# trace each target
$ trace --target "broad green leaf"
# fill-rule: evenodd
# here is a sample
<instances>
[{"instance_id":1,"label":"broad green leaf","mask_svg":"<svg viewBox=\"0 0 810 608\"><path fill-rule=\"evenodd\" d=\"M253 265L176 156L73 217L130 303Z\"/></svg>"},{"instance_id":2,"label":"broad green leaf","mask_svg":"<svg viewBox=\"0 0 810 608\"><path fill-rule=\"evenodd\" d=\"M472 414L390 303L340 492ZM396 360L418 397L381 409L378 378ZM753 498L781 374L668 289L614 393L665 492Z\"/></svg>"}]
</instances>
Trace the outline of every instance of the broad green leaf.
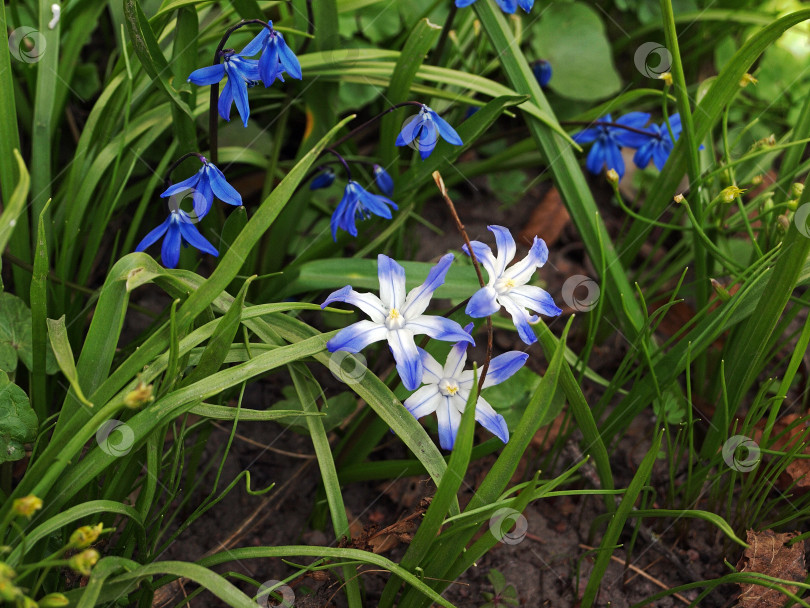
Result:
<instances>
[{"instance_id":1,"label":"broad green leaf","mask_svg":"<svg viewBox=\"0 0 810 608\"><path fill-rule=\"evenodd\" d=\"M27 305L17 296L7 293L0 293L0 370L8 372L14 372L20 359L30 371L33 366L32 315ZM57 367L50 348L46 354L46 373L54 373Z\"/></svg>"},{"instance_id":2,"label":"broad green leaf","mask_svg":"<svg viewBox=\"0 0 810 608\"><path fill-rule=\"evenodd\" d=\"M539 56L549 61L553 67L554 75L549 84L551 89L566 98L589 101L601 99L617 93L621 87L621 79L614 66L611 49L602 20L596 10L581 2L552 3L543 10L542 16L532 27L531 38Z\"/></svg>"},{"instance_id":3,"label":"broad green leaf","mask_svg":"<svg viewBox=\"0 0 810 608\"><path fill-rule=\"evenodd\" d=\"M36 414L30 405L28 397L22 389L10 382L4 371L0 371L0 463L19 460L25 456L24 443L32 442L36 437L38 422Z\"/></svg>"}]
</instances>

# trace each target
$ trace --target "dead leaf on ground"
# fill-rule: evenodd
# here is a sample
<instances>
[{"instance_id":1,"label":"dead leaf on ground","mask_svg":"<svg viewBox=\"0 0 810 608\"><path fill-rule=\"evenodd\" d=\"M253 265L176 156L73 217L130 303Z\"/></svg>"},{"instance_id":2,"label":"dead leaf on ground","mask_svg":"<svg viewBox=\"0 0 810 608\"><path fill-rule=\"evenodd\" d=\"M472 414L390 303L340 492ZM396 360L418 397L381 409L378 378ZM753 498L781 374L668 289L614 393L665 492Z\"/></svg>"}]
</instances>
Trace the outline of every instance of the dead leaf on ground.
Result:
<instances>
[{"instance_id":1,"label":"dead leaf on ground","mask_svg":"<svg viewBox=\"0 0 810 608\"><path fill-rule=\"evenodd\" d=\"M804 540L787 547L787 543L798 533L776 533L771 530L758 532L747 530L747 541L750 546L746 549L736 568L742 572L754 572L786 580L801 582L807 577L804 555ZM739 584L741 591L738 605L742 608L781 608L785 603L787 598L779 591L755 584ZM786 585L786 589L794 594L798 592L798 587Z\"/></svg>"},{"instance_id":2,"label":"dead leaf on ground","mask_svg":"<svg viewBox=\"0 0 810 608\"><path fill-rule=\"evenodd\" d=\"M531 243L535 235L542 238L550 248L558 240L564 228L570 221L570 216L556 187L552 187L535 208L523 230L519 234L518 242L524 243Z\"/></svg>"},{"instance_id":3,"label":"dead leaf on ground","mask_svg":"<svg viewBox=\"0 0 810 608\"><path fill-rule=\"evenodd\" d=\"M769 449L787 452L794 448L801 439L802 434L806 431L808 420L808 414L790 414L782 417L776 421L770 435L774 441L767 446ZM801 494L810 490L810 458L795 458L788 465L783 473L777 478L776 486L783 491L789 488L793 494ZM766 420L761 420L754 428L753 440L759 444L761 442ZM804 455L810 455L810 446L805 446L800 453Z\"/></svg>"}]
</instances>

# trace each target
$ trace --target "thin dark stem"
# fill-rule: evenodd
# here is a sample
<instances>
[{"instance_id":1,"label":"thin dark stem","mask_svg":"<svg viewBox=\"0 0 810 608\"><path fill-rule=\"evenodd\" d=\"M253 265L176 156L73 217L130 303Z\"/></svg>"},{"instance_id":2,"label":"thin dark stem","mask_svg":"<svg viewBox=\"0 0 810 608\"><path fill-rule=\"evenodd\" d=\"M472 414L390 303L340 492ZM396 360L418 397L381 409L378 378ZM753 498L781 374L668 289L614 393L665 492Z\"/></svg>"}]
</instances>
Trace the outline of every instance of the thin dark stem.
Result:
<instances>
[{"instance_id":1,"label":"thin dark stem","mask_svg":"<svg viewBox=\"0 0 810 608\"><path fill-rule=\"evenodd\" d=\"M447 205L461 235L465 242L481 287L485 287L486 283L483 278L479 263L475 255L468 235L451 199L450 198L443 180L439 172L435 171L432 175ZM487 316L487 335L488 339L485 363L480 376L478 389L479 395L482 389L492 357L493 343L493 329L491 316Z\"/></svg>"},{"instance_id":2,"label":"thin dark stem","mask_svg":"<svg viewBox=\"0 0 810 608\"><path fill-rule=\"evenodd\" d=\"M198 153L194 152L190 152L185 154L172 163L172 165L168 168L166 172L166 176L164 180L164 187L168 188L171 184L171 173L185 160L191 157L197 157L202 163L206 163L206 158L202 155Z\"/></svg>"},{"instance_id":3,"label":"thin dark stem","mask_svg":"<svg viewBox=\"0 0 810 608\"><path fill-rule=\"evenodd\" d=\"M306 39L298 52L300 54L304 54L308 48L314 34L315 29L314 24L314 16L313 11L312 0L306 0L307 10L307 18L308 22L307 29L307 33L311 36Z\"/></svg>"},{"instance_id":4,"label":"thin dark stem","mask_svg":"<svg viewBox=\"0 0 810 608\"><path fill-rule=\"evenodd\" d=\"M352 174L349 166L345 158L332 148L325 148L323 152L329 153L335 156L337 160L343 167L347 175L348 180L351 181L352 179Z\"/></svg>"},{"instance_id":5,"label":"thin dark stem","mask_svg":"<svg viewBox=\"0 0 810 608\"><path fill-rule=\"evenodd\" d=\"M209 141L211 162L215 164L218 162L218 132L217 128L218 122L218 114L217 110L219 93L219 83L214 83L211 87L209 102ZM254 24L260 24L265 28L274 31L272 27L265 21L258 19L252 19L250 20L244 20L226 30L218 45L214 55L212 65L219 65L222 57L223 50L228 39L233 32L247 25Z\"/></svg>"},{"instance_id":6,"label":"thin dark stem","mask_svg":"<svg viewBox=\"0 0 810 608\"><path fill-rule=\"evenodd\" d=\"M613 122L599 121L590 122L588 121L560 121L560 125L581 125L589 127L600 126L619 128L650 137L657 137L654 134L644 130Z\"/></svg>"},{"instance_id":7,"label":"thin dark stem","mask_svg":"<svg viewBox=\"0 0 810 608\"><path fill-rule=\"evenodd\" d=\"M356 135L364 130L386 115L400 108L408 106L417 106L421 108L424 104L414 101L407 101L395 105L382 112L356 128L335 142L331 147L335 148L356 136Z\"/></svg>"},{"instance_id":8,"label":"thin dark stem","mask_svg":"<svg viewBox=\"0 0 810 608\"><path fill-rule=\"evenodd\" d=\"M454 2L451 6L449 15L444 25L433 57L431 61L432 65L439 65L453 24L458 9Z\"/></svg>"}]
</instances>

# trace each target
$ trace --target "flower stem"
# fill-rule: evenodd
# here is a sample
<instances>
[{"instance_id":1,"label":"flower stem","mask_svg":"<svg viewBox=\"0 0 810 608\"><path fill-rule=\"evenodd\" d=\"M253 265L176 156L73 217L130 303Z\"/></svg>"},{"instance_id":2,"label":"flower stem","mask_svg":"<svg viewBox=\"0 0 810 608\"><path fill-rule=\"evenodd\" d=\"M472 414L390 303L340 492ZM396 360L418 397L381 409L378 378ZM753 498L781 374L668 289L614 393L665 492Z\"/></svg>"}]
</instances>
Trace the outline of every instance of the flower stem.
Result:
<instances>
[{"instance_id":1,"label":"flower stem","mask_svg":"<svg viewBox=\"0 0 810 608\"><path fill-rule=\"evenodd\" d=\"M345 158L332 148L325 148L324 151L331 154L335 156L337 160L343 167L347 175L348 180L352 181L352 174L348 163Z\"/></svg>"},{"instance_id":2,"label":"flower stem","mask_svg":"<svg viewBox=\"0 0 810 608\"><path fill-rule=\"evenodd\" d=\"M632 132L650 137L656 137L655 135L642 129L629 126L614 122L602 121L560 121L560 125L580 125L588 127L601 126L624 129Z\"/></svg>"},{"instance_id":3,"label":"flower stem","mask_svg":"<svg viewBox=\"0 0 810 608\"><path fill-rule=\"evenodd\" d=\"M432 175L435 182L448 206L451 214L456 223L457 227L465 242L469 253L481 287L485 287L486 283L483 278L479 263L475 255L468 235L451 199L450 198L440 172L435 171ZM480 395L487 374L489 365L492 357L493 343L493 334L492 317L487 315L487 335L488 339L487 344L486 358L479 380L478 390Z\"/></svg>"},{"instance_id":4,"label":"flower stem","mask_svg":"<svg viewBox=\"0 0 810 608\"><path fill-rule=\"evenodd\" d=\"M458 10L458 9L454 2L451 6L448 17L442 29L439 40L437 44L436 49L431 62L434 65L440 65L441 60L448 37Z\"/></svg>"},{"instance_id":5,"label":"flower stem","mask_svg":"<svg viewBox=\"0 0 810 608\"><path fill-rule=\"evenodd\" d=\"M171 185L171 174L182 162L191 157L196 157L203 163L207 162L204 156L198 153L194 152L190 152L185 154L175 161L169 167L166 172L166 176L164 180L164 187L167 188Z\"/></svg>"}]
</instances>

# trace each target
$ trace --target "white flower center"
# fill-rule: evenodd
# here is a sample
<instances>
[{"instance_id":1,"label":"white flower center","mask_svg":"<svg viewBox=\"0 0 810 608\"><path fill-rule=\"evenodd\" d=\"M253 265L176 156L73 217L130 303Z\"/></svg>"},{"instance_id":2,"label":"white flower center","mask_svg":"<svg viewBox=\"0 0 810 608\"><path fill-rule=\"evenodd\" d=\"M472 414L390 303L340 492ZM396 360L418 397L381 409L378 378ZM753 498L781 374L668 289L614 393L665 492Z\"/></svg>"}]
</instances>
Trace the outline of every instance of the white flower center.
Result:
<instances>
[{"instance_id":1,"label":"white flower center","mask_svg":"<svg viewBox=\"0 0 810 608\"><path fill-rule=\"evenodd\" d=\"M497 293L501 295L508 293L511 289L515 287L516 285L513 279L509 278L501 278L496 280L493 286Z\"/></svg>"},{"instance_id":2,"label":"white flower center","mask_svg":"<svg viewBox=\"0 0 810 608\"><path fill-rule=\"evenodd\" d=\"M395 330L402 329L405 325L406 322L404 316L395 308L390 310L389 314L385 320L385 325L388 330Z\"/></svg>"},{"instance_id":3,"label":"white flower center","mask_svg":"<svg viewBox=\"0 0 810 608\"><path fill-rule=\"evenodd\" d=\"M440 392L443 396L453 396L459 391L459 386L455 379L451 378L444 378L438 383L438 388Z\"/></svg>"}]
</instances>

